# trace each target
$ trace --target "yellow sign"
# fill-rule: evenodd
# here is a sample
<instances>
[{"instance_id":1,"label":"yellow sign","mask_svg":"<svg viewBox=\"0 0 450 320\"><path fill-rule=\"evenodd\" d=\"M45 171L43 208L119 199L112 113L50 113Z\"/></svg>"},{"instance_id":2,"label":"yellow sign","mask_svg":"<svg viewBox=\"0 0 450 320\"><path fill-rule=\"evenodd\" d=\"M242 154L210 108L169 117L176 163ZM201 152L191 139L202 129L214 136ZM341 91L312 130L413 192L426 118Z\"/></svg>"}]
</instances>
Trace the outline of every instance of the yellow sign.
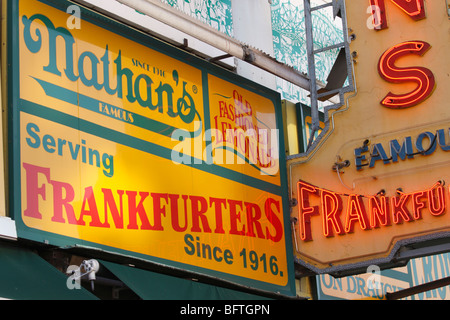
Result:
<instances>
[{"instance_id":1,"label":"yellow sign","mask_svg":"<svg viewBox=\"0 0 450 320\"><path fill-rule=\"evenodd\" d=\"M13 174L19 183L15 214L19 227L19 236L56 245L87 245L211 275L261 288L291 294L293 282L289 232L286 223L286 201L283 192L285 170L280 165L278 154L279 98L278 94L258 87L248 86L246 82L153 39L145 37L123 26L108 22L108 28L90 12L82 11L80 29L68 29L65 1L58 8L33 0L23 0L12 4L18 11L18 17L12 17L17 39L17 48L12 42L13 73L20 88L10 111L17 117L13 125L16 140L13 163L20 164Z\"/></svg>"},{"instance_id":2,"label":"yellow sign","mask_svg":"<svg viewBox=\"0 0 450 320\"><path fill-rule=\"evenodd\" d=\"M450 159L450 122L448 80L450 42L448 36L449 21L444 6L438 1L371 0L371 1L345 1L348 26L354 36L349 48L352 53L355 91L345 95L345 103L337 113L329 112L330 128L317 148L307 157L288 161L291 197L296 199L298 204L292 211L296 220L296 260L317 272L351 271L372 264L389 264L402 246L431 239L443 242L448 240L450 233L449 206L450 196L448 185L450 175L447 169Z\"/></svg>"}]
</instances>

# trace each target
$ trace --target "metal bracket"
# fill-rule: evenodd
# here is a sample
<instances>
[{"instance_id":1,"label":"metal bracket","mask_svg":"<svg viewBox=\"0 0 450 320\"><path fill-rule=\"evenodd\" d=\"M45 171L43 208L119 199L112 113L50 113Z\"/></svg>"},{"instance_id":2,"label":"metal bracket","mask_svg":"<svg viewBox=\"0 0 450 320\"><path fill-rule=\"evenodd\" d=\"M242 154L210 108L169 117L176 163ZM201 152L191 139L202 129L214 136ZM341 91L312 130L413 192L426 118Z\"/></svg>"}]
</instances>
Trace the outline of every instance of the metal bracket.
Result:
<instances>
[{"instance_id":1,"label":"metal bracket","mask_svg":"<svg viewBox=\"0 0 450 320\"><path fill-rule=\"evenodd\" d=\"M243 60L247 62L252 63L255 61L255 54L248 46L244 45L242 47L244 54L244 58Z\"/></svg>"},{"instance_id":2,"label":"metal bracket","mask_svg":"<svg viewBox=\"0 0 450 320\"><path fill-rule=\"evenodd\" d=\"M225 55L221 55L216 57L208 58L207 60L210 62L214 62L222 60L228 58L232 57L232 55L228 54L223 54Z\"/></svg>"},{"instance_id":3,"label":"metal bracket","mask_svg":"<svg viewBox=\"0 0 450 320\"><path fill-rule=\"evenodd\" d=\"M450 285L450 277L446 277L444 278L419 285L391 293L386 293L386 300L395 300L405 298L409 296L439 288Z\"/></svg>"}]
</instances>

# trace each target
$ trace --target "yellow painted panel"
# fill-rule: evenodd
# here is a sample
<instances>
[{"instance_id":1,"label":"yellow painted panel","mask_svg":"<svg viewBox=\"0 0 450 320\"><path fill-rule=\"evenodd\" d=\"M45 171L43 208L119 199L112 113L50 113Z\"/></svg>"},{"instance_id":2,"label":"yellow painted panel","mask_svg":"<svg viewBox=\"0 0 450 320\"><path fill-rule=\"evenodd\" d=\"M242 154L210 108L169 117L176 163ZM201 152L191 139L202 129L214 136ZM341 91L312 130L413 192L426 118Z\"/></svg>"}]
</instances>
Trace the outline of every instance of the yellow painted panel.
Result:
<instances>
[{"instance_id":1,"label":"yellow painted panel","mask_svg":"<svg viewBox=\"0 0 450 320\"><path fill-rule=\"evenodd\" d=\"M345 105L332 118L334 122L324 141L310 158L289 161L287 166L293 170L290 176L291 196L299 201L299 205L293 209L293 215L299 219L296 232L297 240L297 258L318 269L336 268L369 261L387 262L391 253L401 243L445 236L450 230L448 207L450 202L448 185L450 156L450 116L448 102L450 36L449 31L450 23L445 8L440 1L424 1L426 17L417 21L411 18L392 1L385 0L388 28L379 31L369 27L372 21L369 1L346 1L347 16L349 29L356 37L350 44L350 49L355 55L354 67L356 91L346 95ZM406 108L388 108L380 103L387 94L405 95L413 92L419 87L410 73L411 79L405 82L404 74L397 75L401 81L397 83L384 80L378 70L381 57L391 48L412 41L428 42L430 49L421 55L415 54L413 49L404 51L404 55L391 57L389 61L394 68L414 69L429 70L435 78L435 87L427 99L416 105ZM379 211L371 211L371 199L376 196L380 200L382 194L389 198L387 208L390 221L386 226L370 224L370 220L377 219ZM303 189L303 196L298 194L297 185L300 180L312 186L310 190ZM432 209L439 209L439 200L444 202L445 210L438 214ZM338 202L330 201L329 192L337 196ZM302 227L302 221L306 223L309 227ZM304 232L311 229L311 236ZM350 165L344 167L346 160Z\"/></svg>"},{"instance_id":2,"label":"yellow painted panel","mask_svg":"<svg viewBox=\"0 0 450 320\"><path fill-rule=\"evenodd\" d=\"M80 29L67 29L68 13L35 0L20 0L19 5L17 63L17 97L13 97L15 148L13 152L17 167L12 171L19 186L15 206L19 236L56 245L87 245L217 276L287 293L293 286L293 269L285 225L287 199L283 193L285 179L280 165L277 105L278 94L247 83L241 84L231 76L185 54L180 58L177 49L157 43L140 42L119 32L82 19Z\"/></svg>"}]
</instances>

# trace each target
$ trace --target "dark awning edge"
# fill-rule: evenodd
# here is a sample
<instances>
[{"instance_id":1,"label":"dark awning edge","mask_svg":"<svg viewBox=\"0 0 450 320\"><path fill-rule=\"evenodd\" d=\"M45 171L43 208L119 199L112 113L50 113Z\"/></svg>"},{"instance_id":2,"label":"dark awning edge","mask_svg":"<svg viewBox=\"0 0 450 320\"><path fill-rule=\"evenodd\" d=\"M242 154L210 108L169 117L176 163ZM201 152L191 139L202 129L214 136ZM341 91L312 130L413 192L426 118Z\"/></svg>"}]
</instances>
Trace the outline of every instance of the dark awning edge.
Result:
<instances>
[{"instance_id":1,"label":"dark awning edge","mask_svg":"<svg viewBox=\"0 0 450 320\"><path fill-rule=\"evenodd\" d=\"M271 299L282 300L306 300L307 298L296 296L290 296L283 294L251 287L223 279L208 275L167 265L125 254L110 251L90 246L75 244L76 245L59 247L59 249L76 253L88 254L92 255L91 258L96 258L119 264L124 261L121 259L127 259L126 263L132 264L141 269L159 273L174 277L185 278L193 278L204 284L213 285L227 289L235 290Z\"/></svg>"},{"instance_id":2,"label":"dark awning edge","mask_svg":"<svg viewBox=\"0 0 450 320\"><path fill-rule=\"evenodd\" d=\"M98 262L110 271L143 300L241 300L251 300L270 299L259 296L231 289L224 288L210 284L203 283L189 279L185 279L142 269L125 265L102 260Z\"/></svg>"},{"instance_id":3,"label":"dark awning edge","mask_svg":"<svg viewBox=\"0 0 450 320\"><path fill-rule=\"evenodd\" d=\"M98 300L97 297L82 287L70 289L67 284L68 277L61 272L37 254L32 251L28 248L17 244L18 243L0 242L0 297L8 299L23 300Z\"/></svg>"}]
</instances>

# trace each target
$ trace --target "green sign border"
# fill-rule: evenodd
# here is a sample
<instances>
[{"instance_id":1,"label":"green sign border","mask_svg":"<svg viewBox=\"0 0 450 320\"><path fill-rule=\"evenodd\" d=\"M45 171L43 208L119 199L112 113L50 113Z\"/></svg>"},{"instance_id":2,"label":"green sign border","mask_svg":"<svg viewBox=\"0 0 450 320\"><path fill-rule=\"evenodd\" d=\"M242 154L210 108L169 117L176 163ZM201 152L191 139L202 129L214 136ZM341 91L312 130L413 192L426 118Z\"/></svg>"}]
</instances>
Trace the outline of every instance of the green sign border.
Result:
<instances>
[{"instance_id":1,"label":"green sign border","mask_svg":"<svg viewBox=\"0 0 450 320\"><path fill-rule=\"evenodd\" d=\"M245 179L245 184L264 190L282 197L284 217L285 239L288 273L288 281L286 286L279 286L264 282L159 258L106 246L91 242L34 229L26 226L22 220L21 213L21 177L20 154L20 112L26 112L68 126L73 126L73 119L79 121L78 130L104 137L118 143L122 143L147 152L149 147L157 149L160 156L169 150L151 143L105 128L93 123L20 99L19 48L19 0L8 0L8 32L7 36L8 50L8 117L9 203L9 210L17 226L18 237L61 247L90 247L106 252L111 252L123 256L129 256L170 267L214 277L236 284L289 296L295 296L295 289L294 268L288 199L287 178L284 153L280 152L279 156L281 185L277 186L248 176L238 176L231 170L214 165L192 165L197 169L204 170L241 183ZM205 118L209 120L208 81L208 74L213 75L266 98L274 103L277 126L279 130L279 150L284 150L284 143L280 94L219 67L211 64L177 48L154 38L143 34L123 24L84 8L80 6L82 20L89 22L152 49L197 68L201 70L203 81ZM66 0L36 0L65 12L67 7L73 3ZM206 120L205 129L211 126Z\"/></svg>"}]
</instances>

